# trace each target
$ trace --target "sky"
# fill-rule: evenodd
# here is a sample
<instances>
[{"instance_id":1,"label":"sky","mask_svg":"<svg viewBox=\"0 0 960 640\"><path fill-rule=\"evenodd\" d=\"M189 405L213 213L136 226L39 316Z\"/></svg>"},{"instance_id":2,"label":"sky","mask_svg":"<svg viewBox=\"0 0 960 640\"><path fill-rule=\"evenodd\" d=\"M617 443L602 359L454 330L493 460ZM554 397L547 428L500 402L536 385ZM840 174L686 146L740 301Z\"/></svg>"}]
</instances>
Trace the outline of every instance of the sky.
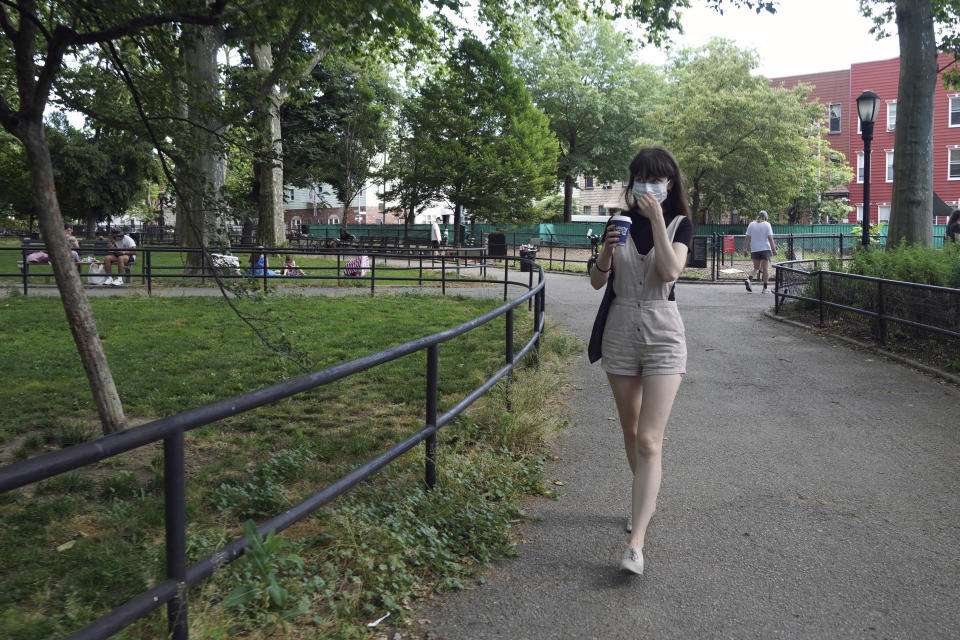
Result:
<instances>
[{"instance_id":1,"label":"sky","mask_svg":"<svg viewBox=\"0 0 960 640\"><path fill-rule=\"evenodd\" d=\"M892 35L879 41L868 32L873 23L860 14L857 0L779 0L776 14L764 12L759 15L749 9L737 9L728 1L722 17L698 0L693 0L692 7L684 12L682 20L684 34L673 39L673 46L688 47L702 46L712 37L722 37L732 40L742 49L753 49L759 54L759 66L753 73L771 77L847 69L853 63L894 58L900 54L895 25L891 25ZM640 53L640 61L660 65L667 59L664 53L646 46Z\"/></svg>"}]
</instances>

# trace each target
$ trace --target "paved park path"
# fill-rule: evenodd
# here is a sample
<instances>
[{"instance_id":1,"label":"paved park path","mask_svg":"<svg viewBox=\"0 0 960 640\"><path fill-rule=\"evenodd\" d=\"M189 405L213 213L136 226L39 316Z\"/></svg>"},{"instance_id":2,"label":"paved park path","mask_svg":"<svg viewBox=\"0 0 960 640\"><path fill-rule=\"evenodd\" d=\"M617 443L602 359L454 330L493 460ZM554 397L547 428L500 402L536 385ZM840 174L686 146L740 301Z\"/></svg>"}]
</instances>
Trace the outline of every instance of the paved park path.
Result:
<instances>
[{"instance_id":1,"label":"paved park path","mask_svg":"<svg viewBox=\"0 0 960 640\"><path fill-rule=\"evenodd\" d=\"M547 467L547 481L562 481L557 500L541 500L530 509L535 519L524 526L518 555L485 571L485 585L438 597L415 617L431 620L421 628L444 640L518 639L889 638L959 638L960 629L960 391L899 364L763 317L773 298L738 287L682 284L676 289L688 336L689 366L665 436L663 491L647 537L645 575L631 578L615 568L627 536L622 530L628 502L629 477L612 398L601 371L581 357L574 365L576 388L569 399L576 426L563 431L552 450L560 459ZM548 275L548 316L573 334L586 338L599 298L583 277Z\"/></svg>"}]
</instances>

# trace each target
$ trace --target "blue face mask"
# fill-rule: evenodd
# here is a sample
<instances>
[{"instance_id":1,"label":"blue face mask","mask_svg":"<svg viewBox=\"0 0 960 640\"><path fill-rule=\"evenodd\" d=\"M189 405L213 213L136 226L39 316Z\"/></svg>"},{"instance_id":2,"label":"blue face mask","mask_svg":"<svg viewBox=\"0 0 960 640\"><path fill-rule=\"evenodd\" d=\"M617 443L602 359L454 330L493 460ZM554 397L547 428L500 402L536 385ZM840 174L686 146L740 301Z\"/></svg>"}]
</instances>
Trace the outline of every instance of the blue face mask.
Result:
<instances>
[{"instance_id":1,"label":"blue face mask","mask_svg":"<svg viewBox=\"0 0 960 640\"><path fill-rule=\"evenodd\" d=\"M635 182L632 188L633 195L637 198L641 197L645 193L650 193L656 199L658 203L663 203L667 196L667 183L649 183Z\"/></svg>"}]
</instances>

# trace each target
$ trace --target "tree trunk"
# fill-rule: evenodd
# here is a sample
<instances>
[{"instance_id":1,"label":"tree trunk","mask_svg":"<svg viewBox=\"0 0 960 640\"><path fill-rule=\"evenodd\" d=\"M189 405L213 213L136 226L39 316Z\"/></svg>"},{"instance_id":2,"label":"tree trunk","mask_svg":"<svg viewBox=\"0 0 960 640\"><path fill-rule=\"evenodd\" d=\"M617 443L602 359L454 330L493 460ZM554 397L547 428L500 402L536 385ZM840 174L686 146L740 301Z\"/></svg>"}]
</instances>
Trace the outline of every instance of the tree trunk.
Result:
<instances>
[{"instance_id":1,"label":"tree trunk","mask_svg":"<svg viewBox=\"0 0 960 640\"><path fill-rule=\"evenodd\" d=\"M934 89L937 78L937 53L931 0L896 0L896 19L899 35L900 63L895 140L893 193L887 246L896 247L901 241L926 246L932 245Z\"/></svg>"},{"instance_id":2,"label":"tree trunk","mask_svg":"<svg viewBox=\"0 0 960 640\"><path fill-rule=\"evenodd\" d=\"M39 214L39 220L67 319L94 397L104 433L108 434L128 428L122 405L98 333L93 312L82 286L81 277L75 265L63 228L63 220L56 197L52 164L42 122L31 122L24 125L22 139L29 162L34 208Z\"/></svg>"},{"instance_id":3,"label":"tree trunk","mask_svg":"<svg viewBox=\"0 0 960 640\"><path fill-rule=\"evenodd\" d=\"M564 196L563 221L568 223L572 221L572 209L573 191L574 179L568 175L564 177Z\"/></svg>"},{"instance_id":4,"label":"tree trunk","mask_svg":"<svg viewBox=\"0 0 960 640\"><path fill-rule=\"evenodd\" d=\"M260 244L266 247L277 247L285 242L285 224L283 206L283 175L281 129L279 107L282 100L281 93L277 86L272 86L265 103L257 107L257 125L259 129L259 150L260 159L256 166L256 179L259 184L258 215L259 213L258 238ZM266 74L273 70L273 55L269 44L248 43L248 48L254 68Z\"/></svg>"},{"instance_id":5,"label":"tree trunk","mask_svg":"<svg viewBox=\"0 0 960 640\"><path fill-rule=\"evenodd\" d=\"M221 128L217 115L219 108L219 76L216 57L222 34L216 27L185 25L183 29L183 49L187 117L192 126L187 129L183 144L186 160L179 177L180 188L183 199L176 218L183 246L224 246L229 244L225 219L221 213L220 196L225 177L225 159L217 133ZM186 270L191 273L201 265L202 257L199 253L187 253Z\"/></svg>"}]
</instances>

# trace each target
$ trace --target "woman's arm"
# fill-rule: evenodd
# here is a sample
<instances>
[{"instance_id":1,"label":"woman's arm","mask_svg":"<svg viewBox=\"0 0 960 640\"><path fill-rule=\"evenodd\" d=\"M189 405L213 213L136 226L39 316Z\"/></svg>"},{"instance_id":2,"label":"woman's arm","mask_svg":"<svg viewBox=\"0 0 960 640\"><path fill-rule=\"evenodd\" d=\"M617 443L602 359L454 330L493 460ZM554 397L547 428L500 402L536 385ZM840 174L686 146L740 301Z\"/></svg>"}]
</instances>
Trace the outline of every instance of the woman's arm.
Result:
<instances>
[{"instance_id":1,"label":"woman's arm","mask_svg":"<svg viewBox=\"0 0 960 640\"><path fill-rule=\"evenodd\" d=\"M668 235L661 206L651 194L645 193L636 201L642 215L650 219L655 251L655 264L657 272L663 282L670 282L677 280L682 273L687 261L688 247L682 243L672 242Z\"/></svg>"},{"instance_id":2,"label":"woman's arm","mask_svg":"<svg viewBox=\"0 0 960 640\"><path fill-rule=\"evenodd\" d=\"M590 282L594 289L600 289L607 283L612 266L613 258L616 246L619 241L620 233L616 226L611 224L607 226L602 245L597 260L590 269Z\"/></svg>"}]
</instances>

